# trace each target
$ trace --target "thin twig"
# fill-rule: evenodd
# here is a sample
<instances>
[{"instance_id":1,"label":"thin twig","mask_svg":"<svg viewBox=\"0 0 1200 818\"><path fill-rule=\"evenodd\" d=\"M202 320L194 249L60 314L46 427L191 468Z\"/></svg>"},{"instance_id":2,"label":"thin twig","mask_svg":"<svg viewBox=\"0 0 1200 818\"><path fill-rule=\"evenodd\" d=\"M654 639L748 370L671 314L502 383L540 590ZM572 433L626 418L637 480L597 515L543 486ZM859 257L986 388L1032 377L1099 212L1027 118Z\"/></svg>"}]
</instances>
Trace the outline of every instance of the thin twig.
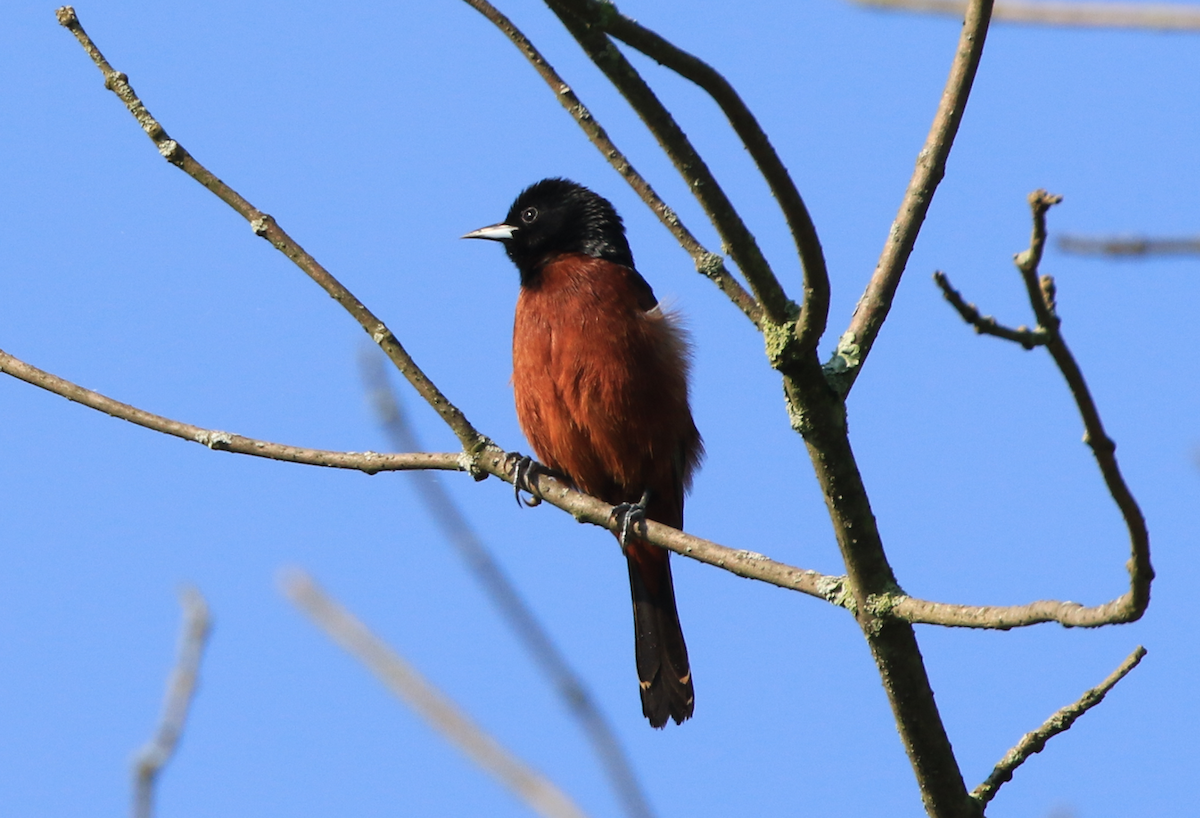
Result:
<instances>
[{"instance_id":1,"label":"thin twig","mask_svg":"<svg viewBox=\"0 0 1200 818\"><path fill-rule=\"evenodd\" d=\"M529 652L538 668L548 676L570 714L580 722L627 814L636 818L650 818L653 813L631 764L609 722L597 705L582 678L576 673L473 527L436 472L416 472L412 476L419 497L447 539L488 595L504 620ZM381 359L372 347L364 347L359 355L360 370L372 404L394 448L403 451L420 451L422 446L398 396L391 388Z\"/></svg>"},{"instance_id":2,"label":"thin twig","mask_svg":"<svg viewBox=\"0 0 1200 818\"><path fill-rule=\"evenodd\" d=\"M159 776L178 748L196 692L198 676L205 646L211 630L209 610L202 594L196 588L186 587L179 593L183 616L176 663L169 679L159 724L152 739L139 751L134 763L134 787L132 815L136 818L153 818L155 803L155 786Z\"/></svg>"},{"instance_id":3,"label":"thin twig","mask_svg":"<svg viewBox=\"0 0 1200 818\"><path fill-rule=\"evenodd\" d=\"M942 271L936 271L933 277L946 299L966 322L972 325L977 333L1002 338L1019 344L1027 350L1046 343L1047 335L1043 330L1032 330L1024 326L1013 329L1001 324L992 316L982 316L975 305L967 302L951 284L947 276Z\"/></svg>"},{"instance_id":4,"label":"thin twig","mask_svg":"<svg viewBox=\"0 0 1200 818\"><path fill-rule=\"evenodd\" d=\"M992 18L999 22L1071 27L1094 28L1144 29L1170 31L1200 31L1200 7L1194 4L1152 4L1109 2L1021 2L1017 0L998 0ZM965 0L854 0L857 4L894 10L944 14L961 16L966 6Z\"/></svg>"},{"instance_id":5,"label":"thin twig","mask_svg":"<svg viewBox=\"0 0 1200 818\"><path fill-rule=\"evenodd\" d=\"M1012 779L1014 771L1032 755L1041 752L1049 739L1069 729L1078 718L1102 701L1110 690L1138 665L1147 652L1144 647L1138 646L1121 664L1117 669L1098 685L1088 690L1074 703L1058 710L1036 730L1024 735L1018 744L1010 750L996 766L986 780L970 794L981 806L986 806L995 796L1000 786Z\"/></svg>"},{"instance_id":6,"label":"thin twig","mask_svg":"<svg viewBox=\"0 0 1200 818\"><path fill-rule=\"evenodd\" d=\"M664 202L612 141L605 130L544 57L512 22L486 0L464 0L504 33L530 63L550 88L555 96L600 152L672 234L692 259L697 271L711 279L756 326L761 326L762 308L728 270L721 256L706 249L685 226L677 213Z\"/></svg>"},{"instance_id":7,"label":"thin twig","mask_svg":"<svg viewBox=\"0 0 1200 818\"><path fill-rule=\"evenodd\" d=\"M944 175L947 160L965 109L984 46L992 8L992 0L972 0L969 5L948 80L926 141L918 156L915 169L873 275L858 303L847 330L841 337L833 355L825 366L827 375L837 390L844 395L850 391L889 312L894 296L937 187Z\"/></svg>"},{"instance_id":8,"label":"thin twig","mask_svg":"<svg viewBox=\"0 0 1200 818\"><path fill-rule=\"evenodd\" d=\"M593 0L561 0L576 14L700 87L717 103L754 161L780 207L793 238L802 267L805 285L805 299L797 333L801 349L812 349L824 332L828 315L830 288L825 259L816 230L806 206L788 171L752 112L726 78L707 63L682 49L618 11L614 5Z\"/></svg>"},{"instance_id":9,"label":"thin twig","mask_svg":"<svg viewBox=\"0 0 1200 818\"><path fill-rule=\"evenodd\" d=\"M571 9L558 0L546 0L547 4L591 59L632 107L654 136L712 222L729 253L749 284L769 321L780 326L795 320L798 309L787 297L752 235L708 167L674 118L634 68L601 29L576 16Z\"/></svg>"},{"instance_id":10,"label":"thin twig","mask_svg":"<svg viewBox=\"0 0 1200 818\"><path fill-rule=\"evenodd\" d=\"M263 213L203 166L177 142L169 137L160 123L152 117L131 87L125 74L115 71L83 29L72 7L64 5L56 13L59 23L72 32L103 74L106 86L120 98L166 159L208 189L249 222L255 234L267 240L308 275L350 314L382 349L397 368L456 435L466 452L474 454L489 443L427 377L384 323L285 232L270 215Z\"/></svg>"},{"instance_id":11,"label":"thin twig","mask_svg":"<svg viewBox=\"0 0 1200 818\"><path fill-rule=\"evenodd\" d=\"M1085 607L1076 604L1042 601L1023 606L1001 607L973 607L932 603L899 596L879 602L910 621L954 626L1007 628L1054 621L1070 626L1094 627L1138 620L1148 607L1154 572L1150 560L1149 535L1142 512L1125 481L1115 458L1116 445L1107 435L1092 396L1081 371L1060 332L1061 320L1057 311L1055 282L1051 276L1038 274L1047 237L1046 212L1063 198L1038 189L1028 196L1033 223L1029 247L1014 257L1038 324L1029 337L1040 338L1065 380L1085 426L1084 441L1091 449L1110 494L1123 517L1130 539L1131 557L1127 564L1131 587L1125 594L1101 606ZM937 275L942 292L953 291L944 275ZM975 323L959 309L965 320ZM1008 338L1022 344L1021 338Z\"/></svg>"},{"instance_id":12,"label":"thin twig","mask_svg":"<svg viewBox=\"0 0 1200 818\"><path fill-rule=\"evenodd\" d=\"M293 463L361 471L370 474L385 471L430 469L468 471L473 468L471 460L463 453L417 453L383 454L371 452L343 452L304 448L254 439L231 433L200 427L163 417L112 399L32 366L0 350L0 371L77 403L149 429L203 445L210 449Z\"/></svg>"},{"instance_id":13,"label":"thin twig","mask_svg":"<svg viewBox=\"0 0 1200 818\"><path fill-rule=\"evenodd\" d=\"M1200 238L1110 237L1112 238L1066 235L1060 235L1055 243L1062 252L1084 255L1100 255L1120 257L1139 257L1155 255L1193 255L1200 254Z\"/></svg>"},{"instance_id":14,"label":"thin twig","mask_svg":"<svg viewBox=\"0 0 1200 818\"><path fill-rule=\"evenodd\" d=\"M519 759L473 721L451 700L437 689L393 649L368 630L366 626L320 588L309 575L294 569L282 574L281 585L286 596L332 639L364 665L393 693L407 704L429 725L538 813L549 818L584 818L584 813L569 797L550 781Z\"/></svg>"}]
</instances>

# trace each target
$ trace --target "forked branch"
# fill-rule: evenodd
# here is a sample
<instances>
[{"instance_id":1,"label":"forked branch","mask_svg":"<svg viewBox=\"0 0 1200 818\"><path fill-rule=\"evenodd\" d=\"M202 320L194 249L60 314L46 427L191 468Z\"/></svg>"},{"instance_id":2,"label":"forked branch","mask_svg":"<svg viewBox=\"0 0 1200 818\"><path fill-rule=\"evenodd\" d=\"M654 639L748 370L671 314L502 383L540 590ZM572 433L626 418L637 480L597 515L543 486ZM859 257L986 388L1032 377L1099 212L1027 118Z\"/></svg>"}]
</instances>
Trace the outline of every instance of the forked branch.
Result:
<instances>
[{"instance_id":1,"label":"forked branch","mask_svg":"<svg viewBox=\"0 0 1200 818\"><path fill-rule=\"evenodd\" d=\"M960 296L943 273L935 274L935 281L962 318L981 332L1022 344L1027 348L1036 345L1045 347L1062 373L1085 426L1084 442L1090 447L1110 493L1126 524L1131 546L1131 557L1126 566L1130 577L1130 590L1116 599L1098 606L1088 607L1068 602L1038 601L1022 607L964 606L929 602L900 595L882 602L896 614L910 621L961 627L1008 628L1053 621L1069 626L1095 627L1138 620L1148 605L1154 572L1150 562L1149 537L1143 515L1120 471L1115 456L1115 443L1107 436L1093 398L1080 369L1061 334L1054 279L1038 272L1047 237L1046 212L1062 198L1039 190L1029 195L1033 224L1029 248L1014 257L1038 324L1035 329L993 331L994 319L981 319L977 310Z\"/></svg>"}]
</instances>

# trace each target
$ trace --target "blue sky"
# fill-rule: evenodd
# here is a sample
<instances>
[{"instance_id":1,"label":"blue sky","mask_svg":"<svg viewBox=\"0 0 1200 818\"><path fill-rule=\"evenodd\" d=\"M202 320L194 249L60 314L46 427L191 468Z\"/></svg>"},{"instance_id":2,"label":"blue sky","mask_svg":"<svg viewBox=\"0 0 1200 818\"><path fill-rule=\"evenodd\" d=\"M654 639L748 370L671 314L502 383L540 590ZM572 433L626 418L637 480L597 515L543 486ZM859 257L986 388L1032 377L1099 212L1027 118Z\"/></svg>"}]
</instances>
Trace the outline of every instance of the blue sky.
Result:
<instances>
[{"instance_id":1,"label":"blue sky","mask_svg":"<svg viewBox=\"0 0 1200 818\"><path fill-rule=\"evenodd\" d=\"M207 595L216 623L188 735L160 787L160 815L526 815L528 810L459 756L294 611L275 589L280 567L302 565L497 736L599 817L619 810L579 731L433 527L403 474L365 476L226 455L145 431L8 378L0 379L0 813L17 816L119 814L128 807L128 760L152 731L176 644L178 585L190 581ZM513 47L466 4L169 3L128 2L76 6L84 25L174 138L281 225L387 322L448 396L503 447L526 450L511 404L509 342L517 276L497 246L457 241L462 232L499 220L520 188L547 175L569 176L608 196L624 216L639 269L687 317L697 345L693 405L709 454L687 507L690 532L809 569L842 571L823 503L758 338L589 144ZM1087 449L1069 394L1046 354L974 335L942 300L929 275L942 268L969 299L1011 325L1032 322L1011 257L1029 241L1028 192L1041 186L1066 197L1050 214L1051 232L1195 235L1199 210L1200 62L1194 35L994 28L954 153L882 335L849 402L851 436L891 560L907 592L942 601L1009 605L1046 597L1098 604L1124 592L1128 541ZM144 409L199 425L296 445L360 451L387 447L364 397L355 358L366 336L340 309L212 195L162 160L47 5L18 0L0 10L0 54L9 104L0 124L0 348L39 367ZM989 816L1186 815L1196 761L1200 659L1190 601L1200 573L1195 547L1200 404L1195 365L1198 259L1086 260L1049 250L1042 270L1057 276L1064 333L1090 382L1126 476L1148 519L1158 580L1141 623L1089 632L1047 625L1004 634L918 628L923 654L968 786L974 787L1020 736L1104 677L1139 643L1150 655L1105 701L1020 769L991 805ZM919 797L865 643L849 615L824 603L675 559L676 590L697 682L696 717L681 728L653 732L639 715L624 565L610 537L551 508L517 511L508 486L446 474L448 485L613 720L660 815L921 813ZM622 10L722 69L760 117L806 198L829 260L834 295L826 351L843 328L873 268L941 92L960 26L955 20L876 13L824 0L807 3L624 3ZM741 208L789 293L799 293L798 272L780 216L715 107L687 83L635 57ZM645 131L539 4L503 5L707 246L720 244ZM427 448L451 451L455 441L433 413L403 393Z\"/></svg>"}]
</instances>

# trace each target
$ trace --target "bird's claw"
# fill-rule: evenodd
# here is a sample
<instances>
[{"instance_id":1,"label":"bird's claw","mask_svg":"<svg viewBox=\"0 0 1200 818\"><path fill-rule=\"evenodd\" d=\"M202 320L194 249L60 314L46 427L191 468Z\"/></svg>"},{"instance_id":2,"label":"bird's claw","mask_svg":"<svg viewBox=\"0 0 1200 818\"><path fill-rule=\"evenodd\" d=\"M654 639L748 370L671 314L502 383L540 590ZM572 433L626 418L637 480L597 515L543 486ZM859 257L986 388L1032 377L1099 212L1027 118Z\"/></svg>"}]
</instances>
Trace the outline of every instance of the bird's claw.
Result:
<instances>
[{"instance_id":1,"label":"bird's claw","mask_svg":"<svg viewBox=\"0 0 1200 818\"><path fill-rule=\"evenodd\" d=\"M514 493L518 506L525 507L534 507L540 504L543 498L530 478L539 471L544 471L543 467L530 457L513 452L508 455L517 459L513 472ZM530 499L526 499L521 496L522 490L530 495Z\"/></svg>"},{"instance_id":2,"label":"bird's claw","mask_svg":"<svg viewBox=\"0 0 1200 818\"><path fill-rule=\"evenodd\" d=\"M619 523L617 534L621 548L625 549L631 525L645 528L647 503L649 498L649 493L647 489L643 494L640 500L636 503L623 502L613 507L610 518Z\"/></svg>"}]
</instances>

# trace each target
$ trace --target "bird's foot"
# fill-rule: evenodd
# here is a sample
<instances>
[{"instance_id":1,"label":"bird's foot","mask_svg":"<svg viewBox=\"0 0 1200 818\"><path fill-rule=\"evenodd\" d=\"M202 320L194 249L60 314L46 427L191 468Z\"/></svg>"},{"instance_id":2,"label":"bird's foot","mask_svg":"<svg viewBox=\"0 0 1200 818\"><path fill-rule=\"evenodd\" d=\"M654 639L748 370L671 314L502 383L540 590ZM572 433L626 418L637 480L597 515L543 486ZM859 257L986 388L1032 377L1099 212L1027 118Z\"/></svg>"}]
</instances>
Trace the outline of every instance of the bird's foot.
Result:
<instances>
[{"instance_id":1,"label":"bird's foot","mask_svg":"<svg viewBox=\"0 0 1200 818\"><path fill-rule=\"evenodd\" d=\"M622 550L625 549L631 526L635 527L640 526L644 532L646 517L646 510L650 492L647 489L637 503L622 503L613 507L610 519L619 523L617 534Z\"/></svg>"},{"instance_id":2,"label":"bird's foot","mask_svg":"<svg viewBox=\"0 0 1200 818\"><path fill-rule=\"evenodd\" d=\"M516 452L509 452L507 457L516 459L516 464L513 470L513 481L515 498L519 506L535 507L541 503L543 498L531 478L540 473L545 474L550 473L545 468L530 457ZM526 499L521 496L522 490L530 495L530 499Z\"/></svg>"}]
</instances>

